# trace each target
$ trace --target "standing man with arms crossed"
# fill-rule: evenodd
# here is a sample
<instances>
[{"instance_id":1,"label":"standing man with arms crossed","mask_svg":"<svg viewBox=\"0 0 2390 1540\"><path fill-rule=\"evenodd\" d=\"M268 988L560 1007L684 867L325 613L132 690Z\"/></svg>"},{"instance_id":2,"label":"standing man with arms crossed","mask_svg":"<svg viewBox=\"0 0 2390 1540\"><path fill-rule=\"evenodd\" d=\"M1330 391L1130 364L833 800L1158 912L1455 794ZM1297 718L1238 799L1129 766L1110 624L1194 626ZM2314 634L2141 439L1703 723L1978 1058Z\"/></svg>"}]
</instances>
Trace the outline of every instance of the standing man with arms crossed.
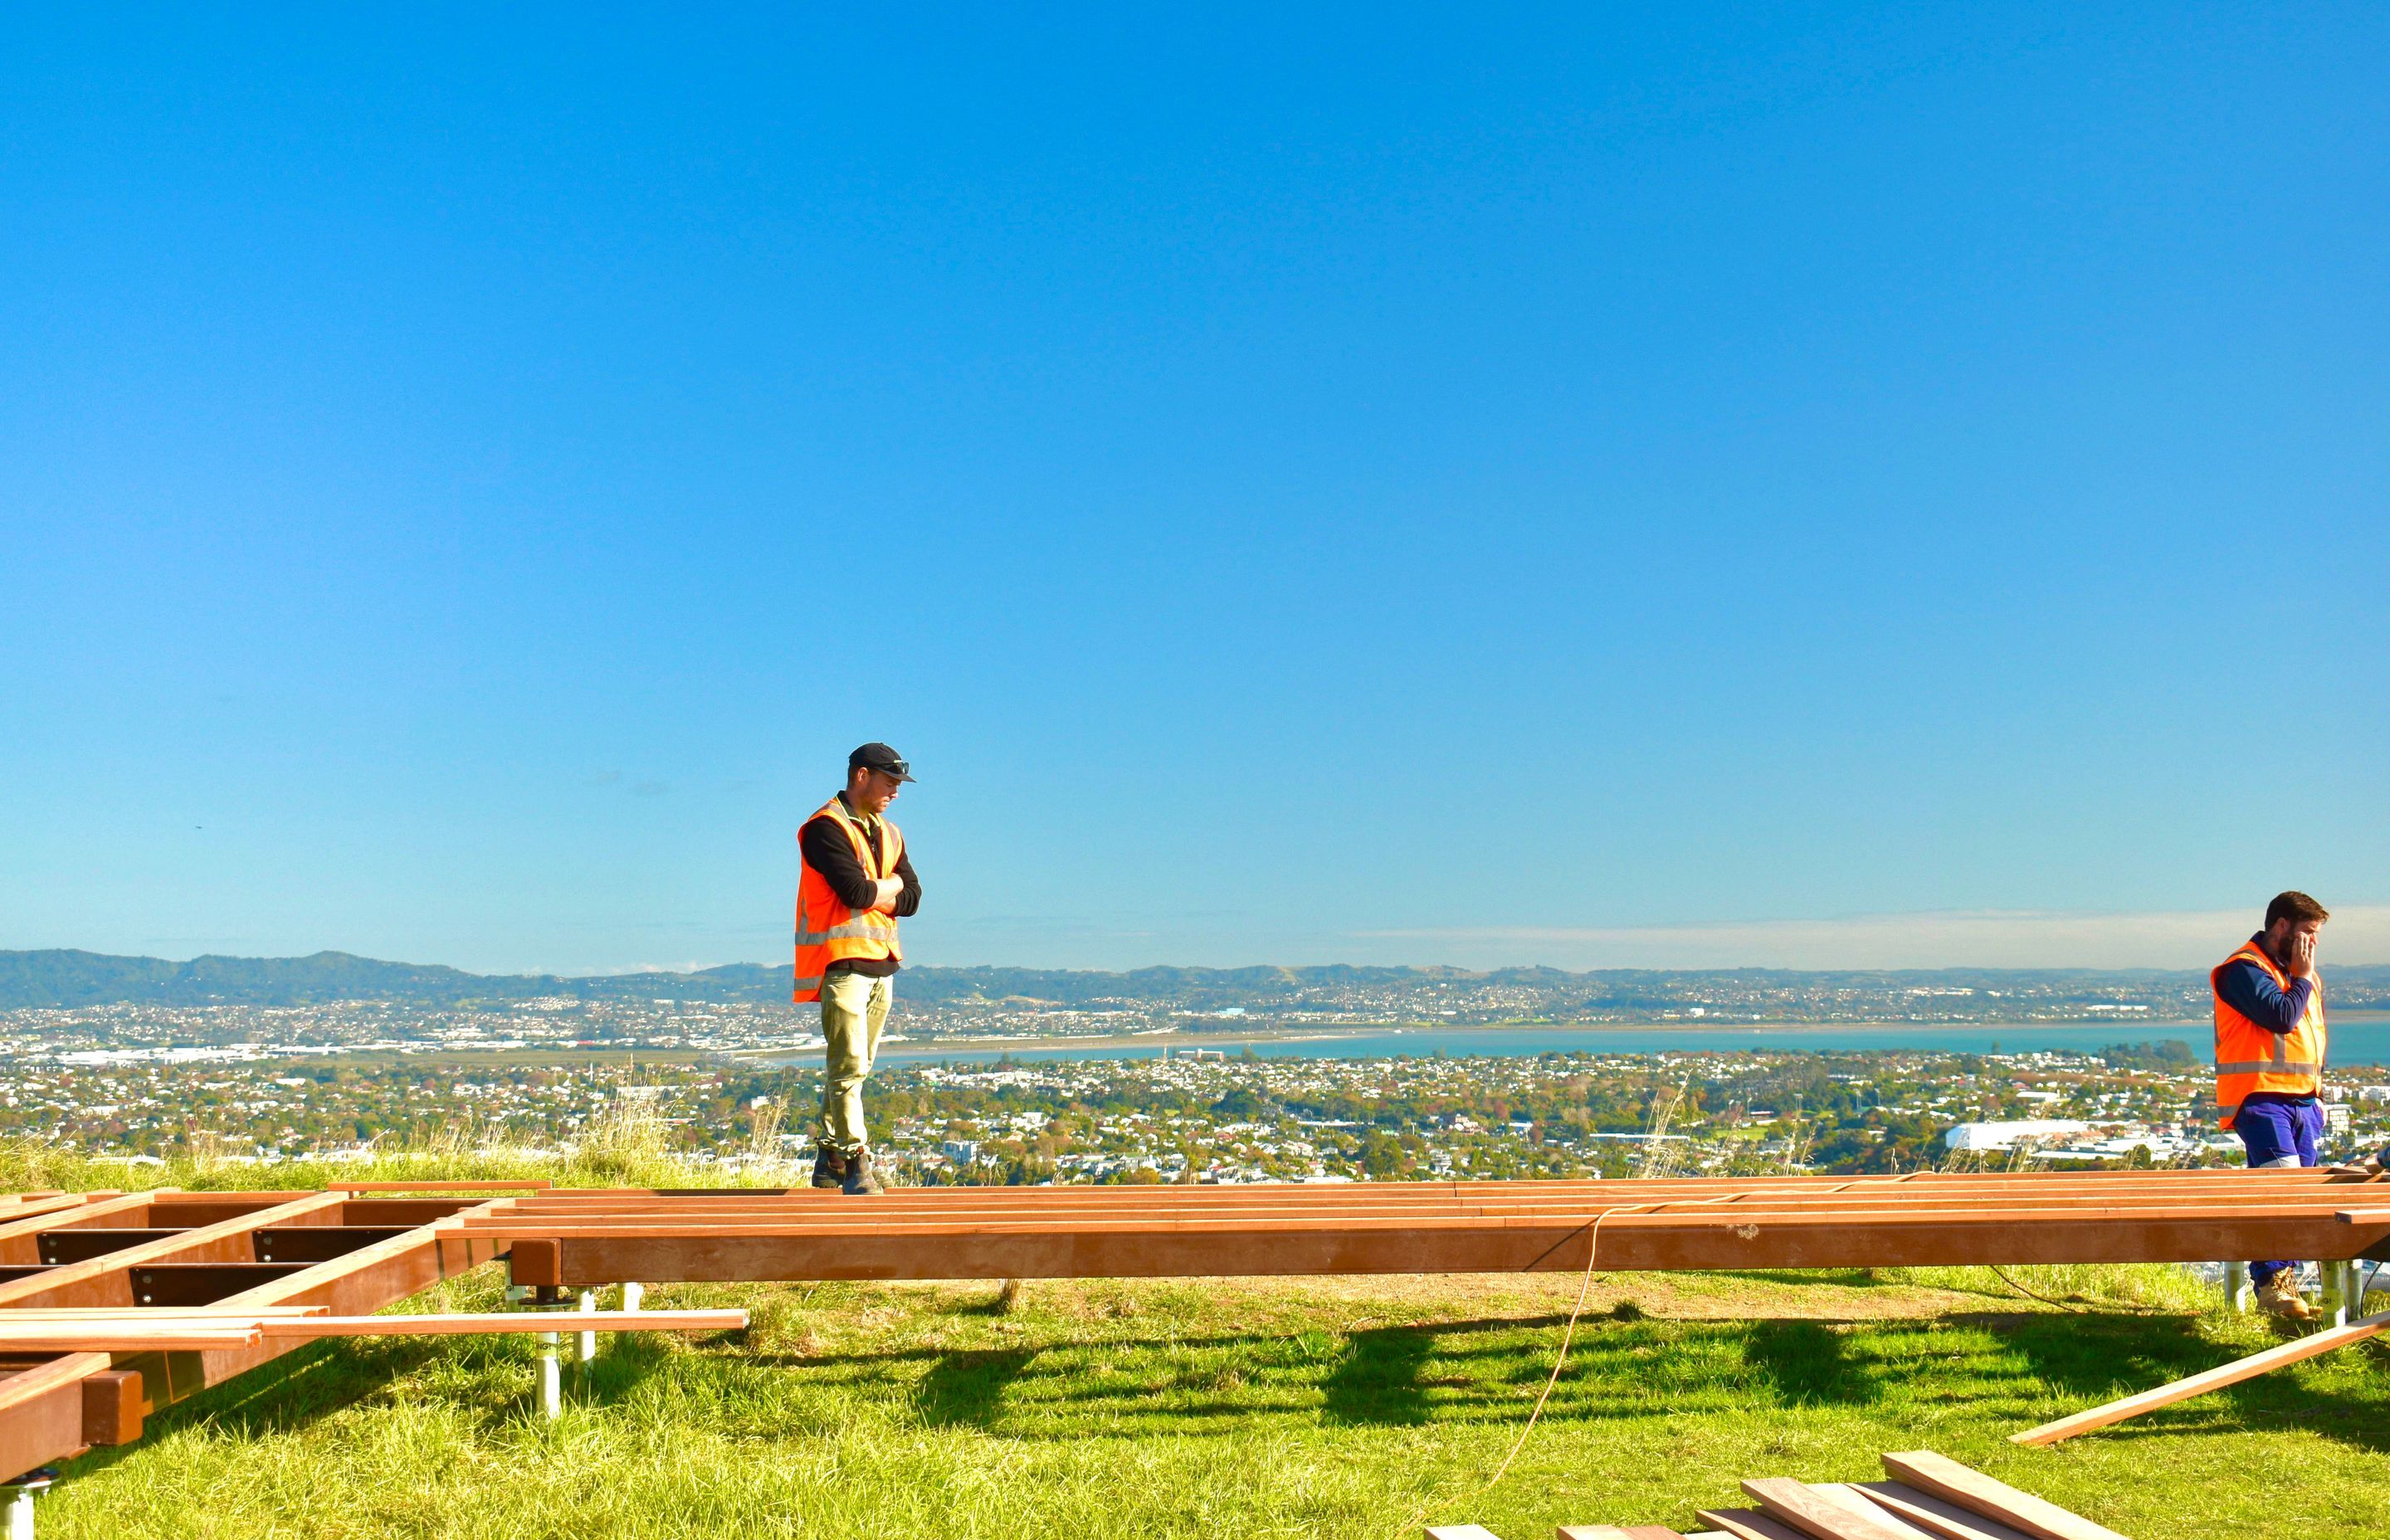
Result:
<instances>
[{"instance_id":1,"label":"standing man with arms crossed","mask_svg":"<svg viewBox=\"0 0 2390 1540\"><path fill-rule=\"evenodd\" d=\"M802 866L795 914L794 1001L820 1001L827 1050L814 1187L857 1195L882 1191L871 1166L861 1092L876 1055L901 960L897 919L918 911L921 891L899 830L883 815L910 776L908 764L889 745L872 741L851 752L846 787L803 825L799 837Z\"/></svg>"},{"instance_id":2,"label":"standing man with arms crossed","mask_svg":"<svg viewBox=\"0 0 2390 1540\"><path fill-rule=\"evenodd\" d=\"M2306 893L2294 891L2276 895L2267 909L2264 929L2210 973L2215 1004L2217 1085L2223 1123L2242 1137L2250 1168L2315 1166L2323 1121L2318 1099L2328 1045L2321 988L2314 965L2319 931L2329 911ZM2250 1263L2250 1276L2260 1305L2270 1313L2300 1321L2315 1315L2299 1291L2297 1264L2284 1260Z\"/></svg>"}]
</instances>

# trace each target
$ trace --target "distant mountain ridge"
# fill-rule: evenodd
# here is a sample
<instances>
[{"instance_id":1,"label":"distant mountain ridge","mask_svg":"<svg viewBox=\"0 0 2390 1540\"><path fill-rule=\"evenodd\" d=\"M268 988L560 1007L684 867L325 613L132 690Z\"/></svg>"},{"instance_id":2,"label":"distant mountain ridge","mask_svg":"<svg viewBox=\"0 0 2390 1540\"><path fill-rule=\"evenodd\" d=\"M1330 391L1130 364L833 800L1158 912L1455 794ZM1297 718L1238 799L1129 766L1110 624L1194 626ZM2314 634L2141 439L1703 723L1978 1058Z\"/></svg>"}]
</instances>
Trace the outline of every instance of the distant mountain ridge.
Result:
<instances>
[{"instance_id":1,"label":"distant mountain ridge","mask_svg":"<svg viewBox=\"0 0 2390 1540\"><path fill-rule=\"evenodd\" d=\"M1119 973L1001 967L906 969L906 994L932 1005L1023 998L1075 1006L1101 1000L1172 1003L1201 1010L1287 997L1309 989L1468 981L1522 985L1565 997L1574 1008L1633 1013L1681 1006L1703 985L1892 993L1922 986L2000 991L2026 984L2129 992L2170 1004L2204 997L2205 977L2196 970L1935 969L1932 970L1607 969L1578 973L1537 967L1479 972L1446 967L1327 967L1214 969L1157 967ZM444 966L392 962L327 951L302 957L255 958L206 956L181 962L58 949L0 952L0 1009L71 1007L120 1004L281 1007L374 1001L439 1006L495 1005L545 997L606 1000L662 998L693 1002L774 1002L789 998L789 966L735 964L695 971L585 976L475 974ZM2336 997L2350 1004L2390 1000L2390 964L2330 969Z\"/></svg>"}]
</instances>

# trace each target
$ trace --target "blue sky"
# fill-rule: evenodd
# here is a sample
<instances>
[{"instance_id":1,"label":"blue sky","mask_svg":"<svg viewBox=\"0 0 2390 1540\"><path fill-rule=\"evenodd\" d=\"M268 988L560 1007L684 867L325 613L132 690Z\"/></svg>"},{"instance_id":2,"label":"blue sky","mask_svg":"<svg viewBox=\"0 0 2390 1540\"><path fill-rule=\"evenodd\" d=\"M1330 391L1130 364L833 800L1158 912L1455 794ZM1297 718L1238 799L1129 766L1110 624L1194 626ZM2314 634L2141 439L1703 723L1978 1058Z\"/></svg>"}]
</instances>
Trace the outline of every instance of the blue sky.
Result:
<instances>
[{"instance_id":1,"label":"blue sky","mask_svg":"<svg viewBox=\"0 0 2390 1540\"><path fill-rule=\"evenodd\" d=\"M2385 588L2390 541L2390 16L2374 6L2025 7L921 9L148 12L38 6L0 27L0 944L152 953L351 951L480 968L588 970L781 957L801 822L867 737L896 742L922 776L898 805L928 890L907 945L916 962L2182 963L2222 956L2272 891L2296 884L2343 911L2341 957L2390 960Z\"/></svg>"}]
</instances>

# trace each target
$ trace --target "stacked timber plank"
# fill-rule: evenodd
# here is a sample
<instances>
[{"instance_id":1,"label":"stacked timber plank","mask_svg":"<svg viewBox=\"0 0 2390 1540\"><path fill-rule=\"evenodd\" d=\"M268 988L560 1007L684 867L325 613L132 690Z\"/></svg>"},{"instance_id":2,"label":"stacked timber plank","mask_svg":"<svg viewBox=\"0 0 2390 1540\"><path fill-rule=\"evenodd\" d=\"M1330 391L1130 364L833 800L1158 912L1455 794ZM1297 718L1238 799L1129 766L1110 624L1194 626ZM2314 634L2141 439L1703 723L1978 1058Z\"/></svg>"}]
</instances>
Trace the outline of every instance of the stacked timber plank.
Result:
<instances>
[{"instance_id":1,"label":"stacked timber plank","mask_svg":"<svg viewBox=\"0 0 2390 1540\"><path fill-rule=\"evenodd\" d=\"M2390 1211L2356 1212L2348 1200L2361 1179L2323 1170L2195 1171L1811 1177L1309 1186L907 1188L867 1199L811 1191L555 1191L498 1198L442 1226L444 1232L509 1248L517 1283L568 1287L605 1282L1438 1273L1535 1270L1780 1268L1931 1264L2205 1261L2251 1256L2351 1257L2390 1240Z\"/></svg>"},{"instance_id":2,"label":"stacked timber plank","mask_svg":"<svg viewBox=\"0 0 2390 1540\"><path fill-rule=\"evenodd\" d=\"M1758 1507L1700 1510L1699 1519L1712 1528L1690 1536L1664 1526L1561 1525L1558 1540L2126 1540L2118 1533L1928 1450L1882 1456L1889 1480L1882 1482L1810 1484L1785 1478L1751 1479L1740 1484ZM1427 1540L1500 1540L1480 1525L1428 1527Z\"/></svg>"}]
</instances>

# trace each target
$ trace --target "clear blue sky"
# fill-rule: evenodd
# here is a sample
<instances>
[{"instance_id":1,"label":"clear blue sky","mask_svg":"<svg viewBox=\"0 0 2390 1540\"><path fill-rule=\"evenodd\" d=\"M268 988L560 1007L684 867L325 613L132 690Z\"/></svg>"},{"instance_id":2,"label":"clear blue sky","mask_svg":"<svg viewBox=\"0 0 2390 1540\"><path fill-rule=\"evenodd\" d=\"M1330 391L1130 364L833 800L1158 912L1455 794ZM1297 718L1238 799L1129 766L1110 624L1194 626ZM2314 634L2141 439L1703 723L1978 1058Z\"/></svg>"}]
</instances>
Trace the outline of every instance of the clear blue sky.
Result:
<instances>
[{"instance_id":1,"label":"clear blue sky","mask_svg":"<svg viewBox=\"0 0 2390 1540\"><path fill-rule=\"evenodd\" d=\"M2111 7L953 8L145 13L19 6L0 33L0 945L275 955L326 947L486 969L610 969L784 957L798 824L867 737L897 743L922 777L898 805L929 892L907 942L919 963L2201 961L2229 948L2273 890L2297 884L2349 914L2343 948L2390 956L2390 14L2375 5Z\"/></svg>"}]
</instances>

